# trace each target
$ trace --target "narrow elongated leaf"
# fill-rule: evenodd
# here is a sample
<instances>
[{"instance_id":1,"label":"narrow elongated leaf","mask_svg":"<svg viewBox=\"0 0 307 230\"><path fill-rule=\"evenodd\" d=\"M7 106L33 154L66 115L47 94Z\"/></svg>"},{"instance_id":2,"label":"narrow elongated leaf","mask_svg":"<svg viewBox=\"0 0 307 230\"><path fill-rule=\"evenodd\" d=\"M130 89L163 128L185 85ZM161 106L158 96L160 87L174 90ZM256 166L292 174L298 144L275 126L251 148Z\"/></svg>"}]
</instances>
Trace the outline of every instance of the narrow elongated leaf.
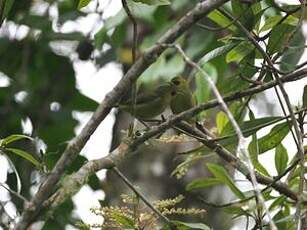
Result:
<instances>
[{"instance_id":1,"label":"narrow elongated leaf","mask_svg":"<svg viewBox=\"0 0 307 230\"><path fill-rule=\"evenodd\" d=\"M40 166L40 162L37 161L31 154L20 149L12 148L6 148L6 150L15 154L27 160L33 164L37 167L39 168Z\"/></svg>"},{"instance_id":2,"label":"narrow elongated leaf","mask_svg":"<svg viewBox=\"0 0 307 230\"><path fill-rule=\"evenodd\" d=\"M139 2L149 5L157 5L155 6L162 5L168 5L172 3L168 0L131 0L135 2Z\"/></svg>"},{"instance_id":3,"label":"narrow elongated leaf","mask_svg":"<svg viewBox=\"0 0 307 230\"><path fill-rule=\"evenodd\" d=\"M191 229L206 230L210 230L210 228L206 225L202 223L189 223L178 221L172 221L176 226L183 230L188 229L186 230ZM182 227L188 227L186 228L180 228Z\"/></svg>"},{"instance_id":4,"label":"narrow elongated leaf","mask_svg":"<svg viewBox=\"0 0 307 230\"><path fill-rule=\"evenodd\" d=\"M281 196L276 199L274 201L269 207L269 210L272 211L279 208L281 204L285 202L286 200L286 196Z\"/></svg>"},{"instance_id":5,"label":"narrow elongated leaf","mask_svg":"<svg viewBox=\"0 0 307 230\"><path fill-rule=\"evenodd\" d=\"M113 213L112 215L112 219L113 219L118 223L123 226L124 226L125 230L127 228L135 229L134 223L133 219L130 218L124 215L122 215L118 213Z\"/></svg>"},{"instance_id":6,"label":"narrow elongated leaf","mask_svg":"<svg viewBox=\"0 0 307 230\"><path fill-rule=\"evenodd\" d=\"M226 53L230 50L236 45L238 44L237 42L233 42L233 43L228 44L217 48L210 51L206 54L200 59L199 64L202 65L217 57L218 57Z\"/></svg>"},{"instance_id":7,"label":"narrow elongated leaf","mask_svg":"<svg viewBox=\"0 0 307 230\"><path fill-rule=\"evenodd\" d=\"M296 52L293 52L293 49L286 49L284 53L282 55L280 62L280 70L286 72L290 71L294 71L303 54L305 50L306 49L302 48L300 50L296 49ZM289 44L287 44L287 47L291 46L292 47L304 47L305 43L305 37L302 30L297 30L294 35L289 42Z\"/></svg>"},{"instance_id":8,"label":"narrow elongated leaf","mask_svg":"<svg viewBox=\"0 0 307 230\"><path fill-rule=\"evenodd\" d=\"M5 2L3 13L3 18L5 18L9 16L9 12L10 12L14 3L14 0L4 0Z\"/></svg>"},{"instance_id":9,"label":"narrow elongated leaf","mask_svg":"<svg viewBox=\"0 0 307 230\"><path fill-rule=\"evenodd\" d=\"M259 130L264 127L266 127L271 124L273 124L281 119L281 117L262 117L264 118L252 119L254 120L244 121L244 122L241 127L244 137L247 137L251 135Z\"/></svg>"},{"instance_id":10,"label":"narrow elongated leaf","mask_svg":"<svg viewBox=\"0 0 307 230\"><path fill-rule=\"evenodd\" d=\"M195 76L196 81L196 89L194 93L195 96L197 101L197 104L200 104L205 102L209 100L209 97L211 92L211 88L208 82L202 74L198 72ZM208 63L202 65L202 67L211 79L215 82L217 81L218 74L216 68L212 64ZM200 115L201 116L202 112Z\"/></svg>"},{"instance_id":11,"label":"narrow elongated leaf","mask_svg":"<svg viewBox=\"0 0 307 230\"><path fill-rule=\"evenodd\" d=\"M105 27L101 28L94 36L95 42L95 47L100 50L101 49L103 45L108 39L107 31Z\"/></svg>"},{"instance_id":12,"label":"narrow elongated leaf","mask_svg":"<svg viewBox=\"0 0 307 230\"><path fill-rule=\"evenodd\" d=\"M251 44L250 42L246 41L242 41L235 47L226 55L226 61L227 63L232 62L239 62L250 53L254 50L254 48Z\"/></svg>"},{"instance_id":13,"label":"narrow elongated leaf","mask_svg":"<svg viewBox=\"0 0 307 230\"><path fill-rule=\"evenodd\" d=\"M244 199L245 197L244 193L239 190L230 177L227 172L224 168L218 165L214 164L209 164L208 162L207 166L210 172L218 179L227 185L236 196L241 199Z\"/></svg>"},{"instance_id":14,"label":"narrow elongated leaf","mask_svg":"<svg viewBox=\"0 0 307 230\"><path fill-rule=\"evenodd\" d=\"M222 27L226 27L230 30L234 32L235 30L236 32L236 27L233 25L231 25L232 21L230 20L225 16L217 10L215 10L210 13L209 12L208 18L209 18L217 24L221 26ZM230 25L232 26L229 26Z\"/></svg>"},{"instance_id":15,"label":"narrow elongated leaf","mask_svg":"<svg viewBox=\"0 0 307 230\"><path fill-rule=\"evenodd\" d=\"M240 207L232 206L227 207L223 208L224 211L229 214L236 215L237 217L242 216L247 216L250 214L242 208Z\"/></svg>"},{"instance_id":16,"label":"narrow elongated leaf","mask_svg":"<svg viewBox=\"0 0 307 230\"><path fill-rule=\"evenodd\" d=\"M259 150L259 154L261 154L265 152L274 148L281 143L281 142L286 136L289 132L289 127L287 123L288 122L286 122L275 125L271 130L270 133L262 137L258 140Z\"/></svg>"},{"instance_id":17,"label":"narrow elongated leaf","mask_svg":"<svg viewBox=\"0 0 307 230\"><path fill-rule=\"evenodd\" d=\"M288 162L288 156L287 149L281 144L280 144L276 147L275 154L275 167L279 175L283 173L287 166Z\"/></svg>"},{"instance_id":18,"label":"narrow elongated leaf","mask_svg":"<svg viewBox=\"0 0 307 230\"><path fill-rule=\"evenodd\" d=\"M19 134L15 134L11 135L5 138L0 141L1 145L0 143L1 146L5 146L11 143L21 139L27 139L32 140L34 139L30 137L25 135Z\"/></svg>"},{"instance_id":19,"label":"narrow elongated leaf","mask_svg":"<svg viewBox=\"0 0 307 230\"><path fill-rule=\"evenodd\" d=\"M232 12L233 10L234 15L243 25L246 28L250 31L253 27L256 21L256 18L253 12L253 10L250 6L246 4L241 4L243 3L239 0L231 0Z\"/></svg>"},{"instance_id":20,"label":"narrow elongated leaf","mask_svg":"<svg viewBox=\"0 0 307 230\"><path fill-rule=\"evenodd\" d=\"M219 111L216 117L216 125L218 133L218 134L222 134L225 127L229 121L228 117L227 116L224 112L220 111L220 113Z\"/></svg>"},{"instance_id":21,"label":"narrow elongated leaf","mask_svg":"<svg viewBox=\"0 0 307 230\"><path fill-rule=\"evenodd\" d=\"M217 178L204 178L202 179L197 179L193 181L186 186L186 190L190 191L191 190L197 189L201 189L216 185L224 183L222 181Z\"/></svg>"},{"instance_id":22,"label":"narrow elongated leaf","mask_svg":"<svg viewBox=\"0 0 307 230\"><path fill-rule=\"evenodd\" d=\"M103 44L107 41L108 41L109 37L108 38L107 32L117 26L123 23L127 16L124 10L121 10L115 15L107 19L101 29L94 35L95 41L95 46L97 49L101 49Z\"/></svg>"},{"instance_id":23,"label":"narrow elongated leaf","mask_svg":"<svg viewBox=\"0 0 307 230\"><path fill-rule=\"evenodd\" d=\"M280 20L281 20L282 16L280 15L275 15L275 16L265 19L265 23L264 24L260 30L260 32L263 32L272 28L276 25L277 25Z\"/></svg>"},{"instance_id":24,"label":"narrow elongated leaf","mask_svg":"<svg viewBox=\"0 0 307 230\"><path fill-rule=\"evenodd\" d=\"M240 127L242 124L245 116L246 108L247 107L241 107L244 105L240 102L233 102L229 107L230 111L233 115L233 116L239 125ZM235 133L232 123L229 120L223 129L222 134L223 135L227 135L233 133Z\"/></svg>"},{"instance_id":25,"label":"narrow elongated leaf","mask_svg":"<svg viewBox=\"0 0 307 230\"><path fill-rule=\"evenodd\" d=\"M78 5L78 7L76 8L80 9L86 6L90 3L91 0L79 0Z\"/></svg>"},{"instance_id":26,"label":"narrow elongated leaf","mask_svg":"<svg viewBox=\"0 0 307 230\"><path fill-rule=\"evenodd\" d=\"M261 29L260 28L260 32L262 32L268 30L272 28L278 24L282 18L282 16L280 15L275 15L275 16L265 19L265 23ZM298 21L298 18L294 17L295 16L290 15L287 19L283 21L283 24L286 24L294 26L297 25Z\"/></svg>"},{"instance_id":27,"label":"narrow elongated leaf","mask_svg":"<svg viewBox=\"0 0 307 230\"><path fill-rule=\"evenodd\" d=\"M253 134L251 143L249 144L248 149L251 159L252 163L256 170L263 174L264 175L269 176L269 174L264 166L260 163L258 159L259 151L259 147L257 138L256 134L257 133Z\"/></svg>"},{"instance_id":28,"label":"narrow elongated leaf","mask_svg":"<svg viewBox=\"0 0 307 230\"><path fill-rule=\"evenodd\" d=\"M269 38L267 49L269 53L269 54L273 54L276 52L280 51L281 48L287 43L289 38L290 38L291 33L295 28L296 27L291 25L285 24L278 24L280 25L276 25L272 30L271 34Z\"/></svg>"}]
</instances>

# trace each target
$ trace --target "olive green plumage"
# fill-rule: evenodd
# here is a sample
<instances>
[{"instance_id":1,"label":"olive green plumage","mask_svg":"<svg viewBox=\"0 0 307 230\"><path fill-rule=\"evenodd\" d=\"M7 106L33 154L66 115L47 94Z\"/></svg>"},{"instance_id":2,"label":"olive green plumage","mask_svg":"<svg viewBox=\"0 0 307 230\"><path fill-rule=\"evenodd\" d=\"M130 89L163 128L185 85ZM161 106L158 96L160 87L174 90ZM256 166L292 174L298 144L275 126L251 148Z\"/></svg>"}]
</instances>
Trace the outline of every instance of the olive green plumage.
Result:
<instances>
[{"instance_id":1,"label":"olive green plumage","mask_svg":"<svg viewBox=\"0 0 307 230\"><path fill-rule=\"evenodd\" d=\"M152 118L159 115L164 112L164 110L169 106L171 99L173 93L174 95L172 84L168 83L164 83L156 88L152 92L148 93L137 94L136 101L136 103L134 107L134 112L133 109L133 105L131 101L131 100L124 102L120 102L119 108L131 114L140 119L147 119Z\"/></svg>"},{"instance_id":2,"label":"olive green plumage","mask_svg":"<svg viewBox=\"0 0 307 230\"><path fill-rule=\"evenodd\" d=\"M180 113L191 108L195 106L195 100L193 96L188 83L183 77L179 76L172 79L171 82L175 90L175 95L172 96L170 104L170 107L173 113L176 114Z\"/></svg>"}]
</instances>

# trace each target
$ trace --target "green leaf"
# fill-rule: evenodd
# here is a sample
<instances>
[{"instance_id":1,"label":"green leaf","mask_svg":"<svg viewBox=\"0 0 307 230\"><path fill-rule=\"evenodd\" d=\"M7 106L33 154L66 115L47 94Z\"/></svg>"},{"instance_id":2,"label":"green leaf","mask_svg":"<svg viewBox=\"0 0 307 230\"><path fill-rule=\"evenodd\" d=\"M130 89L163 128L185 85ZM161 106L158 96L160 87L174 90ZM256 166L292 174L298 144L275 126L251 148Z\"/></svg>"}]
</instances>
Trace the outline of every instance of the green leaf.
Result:
<instances>
[{"instance_id":1,"label":"green leaf","mask_svg":"<svg viewBox=\"0 0 307 230\"><path fill-rule=\"evenodd\" d=\"M95 42L95 46L97 49L101 49L103 44L108 41L109 38L107 32L111 29L118 26L124 22L127 16L124 10L121 10L115 15L107 19L102 27L94 36Z\"/></svg>"},{"instance_id":2,"label":"green leaf","mask_svg":"<svg viewBox=\"0 0 307 230\"><path fill-rule=\"evenodd\" d=\"M201 58L199 62L199 66L200 64L201 66L206 63L213 59L222 55L226 53L230 50L236 45L238 44L237 42L233 42L233 43L228 44L214 49L210 51Z\"/></svg>"},{"instance_id":3,"label":"green leaf","mask_svg":"<svg viewBox=\"0 0 307 230\"><path fill-rule=\"evenodd\" d=\"M236 27L234 25L228 26L233 23L232 22L231 20L230 20L220 12L217 10L215 10L210 13L209 12L208 18L212 20L214 22L222 27L225 27L230 26L227 28L233 32L236 31Z\"/></svg>"},{"instance_id":4,"label":"green leaf","mask_svg":"<svg viewBox=\"0 0 307 230\"><path fill-rule=\"evenodd\" d=\"M274 200L272 204L270 205L269 210L272 211L276 209L279 209L283 203L287 200L286 196L283 195Z\"/></svg>"},{"instance_id":5,"label":"green leaf","mask_svg":"<svg viewBox=\"0 0 307 230\"><path fill-rule=\"evenodd\" d=\"M38 168L40 168L41 164L29 153L24 151L24 150L13 148L6 148L6 150L11 152L25 159L33 164Z\"/></svg>"},{"instance_id":6,"label":"green leaf","mask_svg":"<svg viewBox=\"0 0 307 230\"><path fill-rule=\"evenodd\" d=\"M287 46L292 48L287 48L285 51L282 55L280 62L280 70L285 72L294 71L303 54L305 50L305 38L302 30L297 30ZM298 50L297 47L302 47Z\"/></svg>"},{"instance_id":7,"label":"green leaf","mask_svg":"<svg viewBox=\"0 0 307 230\"><path fill-rule=\"evenodd\" d=\"M255 23L257 18L255 16L251 7L247 4L241 4L243 3L239 0L233 0L231 1L232 11L234 15L243 25L246 28L250 31L253 27Z\"/></svg>"},{"instance_id":8,"label":"green leaf","mask_svg":"<svg viewBox=\"0 0 307 230\"><path fill-rule=\"evenodd\" d=\"M278 24L283 17L280 15L275 15L275 16L265 19L265 23L261 29L260 28L260 32L263 32L272 28ZM286 20L284 20L282 24L286 24L295 26L298 22L298 19L295 17L290 15Z\"/></svg>"},{"instance_id":9,"label":"green leaf","mask_svg":"<svg viewBox=\"0 0 307 230\"><path fill-rule=\"evenodd\" d=\"M304 87L303 96L303 100L302 98L303 104L303 105L306 109L307 105L307 85L305 85Z\"/></svg>"},{"instance_id":10,"label":"green leaf","mask_svg":"<svg viewBox=\"0 0 307 230\"><path fill-rule=\"evenodd\" d=\"M262 137L258 140L259 148L259 154L261 154L265 152L274 148L281 143L281 142L286 136L289 132L289 127L287 122L286 122L275 125L271 130L270 133Z\"/></svg>"},{"instance_id":11,"label":"green leaf","mask_svg":"<svg viewBox=\"0 0 307 230\"><path fill-rule=\"evenodd\" d=\"M275 16L265 19L265 23L260 30L260 32L263 32L272 28L279 23L282 17L281 15L275 15Z\"/></svg>"},{"instance_id":12,"label":"green leaf","mask_svg":"<svg viewBox=\"0 0 307 230\"><path fill-rule=\"evenodd\" d=\"M186 186L186 190L189 191L196 189L201 189L216 185L223 183L222 181L221 181L217 178L206 178L204 179L198 179L194 180Z\"/></svg>"},{"instance_id":13,"label":"green leaf","mask_svg":"<svg viewBox=\"0 0 307 230\"><path fill-rule=\"evenodd\" d=\"M195 76L196 89L194 93L195 97L197 101L197 104L200 104L205 102L208 101L211 93L211 88L208 82L202 74L198 72ZM208 63L202 65L202 67L211 79L215 82L217 81L218 74L216 68L212 64ZM207 113L203 112L199 114L198 115L199 119L201 120L206 114Z\"/></svg>"},{"instance_id":14,"label":"green leaf","mask_svg":"<svg viewBox=\"0 0 307 230\"><path fill-rule=\"evenodd\" d=\"M248 148L249 153L251 158L252 163L256 170L263 174L263 175L270 176L268 172L264 166L260 163L258 159L259 151L259 147L256 134L253 134L252 139L252 140L249 145Z\"/></svg>"},{"instance_id":15,"label":"green leaf","mask_svg":"<svg viewBox=\"0 0 307 230\"><path fill-rule=\"evenodd\" d=\"M3 18L5 18L9 16L9 13L12 8L13 4L14 4L14 0L4 0L5 3L3 12Z\"/></svg>"},{"instance_id":16,"label":"green leaf","mask_svg":"<svg viewBox=\"0 0 307 230\"><path fill-rule=\"evenodd\" d=\"M77 7L79 10L84 7L88 5L89 4L91 0L79 0L78 7Z\"/></svg>"},{"instance_id":17,"label":"green leaf","mask_svg":"<svg viewBox=\"0 0 307 230\"><path fill-rule=\"evenodd\" d=\"M198 229L201 230L210 230L210 228L206 225L202 223L189 223L178 221L172 221L179 229L180 230Z\"/></svg>"},{"instance_id":18,"label":"green leaf","mask_svg":"<svg viewBox=\"0 0 307 230\"><path fill-rule=\"evenodd\" d=\"M95 47L100 50L100 48L101 50L103 45L108 39L107 31L105 27L101 28L94 36L95 42Z\"/></svg>"},{"instance_id":19,"label":"green leaf","mask_svg":"<svg viewBox=\"0 0 307 230\"><path fill-rule=\"evenodd\" d=\"M293 215L292 217L289 212L289 209L283 208L285 209L281 209L273 218L274 221L276 225L278 230L282 230L293 229L294 224L293 221L295 219Z\"/></svg>"},{"instance_id":20,"label":"green leaf","mask_svg":"<svg viewBox=\"0 0 307 230\"><path fill-rule=\"evenodd\" d=\"M262 117L264 118L253 119L248 121L244 121L244 122L241 127L244 137L247 137L251 135L261 129L268 126L268 125L276 123L278 121L280 121L281 117Z\"/></svg>"},{"instance_id":21,"label":"green leaf","mask_svg":"<svg viewBox=\"0 0 307 230\"><path fill-rule=\"evenodd\" d=\"M133 219L129 218L126 216L122 214L113 212L111 216L115 221L117 223L121 225L123 225L124 228L128 228L135 229L134 223Z\"/></svg>"},{"instance_id":22,"label":"green leaf","mask_svg":"<svg viewBox=\"0 0 307 230\"><path fill-rule=\"evenodd\" d=\"M48 171L51 171L60 157L61 157L61 154L56 152L46 152L43 156L43 163L46 167Z\"/></svg>"},{"instance_id":23,"label":"green leaf","mask_svg":"<svg viewBox=\"0 0 307 230\"><path fill-rule=\"evenodd\" d=\"M288 40L289 39L291 34L295 28L296 27L291 25L285 24L278 24L280 25L276 25L272 30L268 43L267 50L269 54L273 54L276 52L280 51L280 50L283 46L287 44Z\"/></svg>"},{"instance_id":24,"label":"green leaf","mask_svg":"<svg viewBox=\"0 0 307 230\"><path fill-rule=\"evenodd\" d=\"M229 121L228 117L227 116L224 112L220 111L216 116L216 125L218 133L218 134L222 134L223 132L223 130Z\"/></svg>"},{"instance_id":25,"label":"green leaf","mask_svg":"<svg viewBox=\"0 0 307 230\"><path fill-rule=\"evenodd\" d=\"M34 139L30 137L25 135L19 134L15 134L11 135L5 138L0 141L0 146L5 146L11 143L21 139L27 139L32 140Z\"/></svg>"},{"instance_id":26,"label":"green leaf","mask_svg":"<svg viewBox=\"0 0 307 230\"><path fill-rule=\"evenodd\" d=\"M239 125L240 127L242 124L245 116L246 108L247 107L241 107L245 105L244 104L240 102L233 102L229 107L230 111L233 115L235 119ZM229 120L223 129L221 135L224 135L236 133L235 132L232 124Z\"/></svg>"},{"instance_id":27,"label":"green leaf","mask_svg":"<svg viewBox=\"0 0 307 230\"><path fill-rule=\"evenodd\" d=\"M232 62L239 62L250 53L254 50L254 48L251 44L250 42L246 41L242 41L235 47L226 55L226 61L227 63Z\"/></svg>"},{"instance_id":28,"label":"green leaf","mask_svg":"<svg viewBox=\"0 0 307 230\"><path fill-rule=\"evenodd\" d=\"M224 207L223 209L226 213L234 215L238 216L236 217L243 216L249 216L249 213L242 208L240 207L232 206L228 206L230 207Z\"/></svg>"},{"instance_id":29,"label":"green leaf","mask_svg":"<svg viewBox=\"0 0 307 230\"><path fill-rule=\"evenodd\" d=\"M229 176L226 170L222 167L218 165L209 163L208 162L207 166L210 172L218 179L222 182L226 184L237 197L241 199L244 199L245 197L244 193L240 191Z\"/></svg>"},{"instance_id":30,"label":"green leaf","mask_svg":"<svg viewBox=\"0 0 307 230\"><path fill-rule=\"evenodd\" d=\"M45 16L35 15L31 15L31 14L22 18L20 22L18 22L24 24L32 28L38 29L42 30L47 31L51 28L52 24L53 23L49 20L48 19L47 21Z\"/></svg>"},{"instance_id":31,"label":"green leaf","mask_svg":"<svg viewBox=\"0 0 307 230\"><path fill-rule=\"evenodd\" d=\"M169 5L172 3L168 0L131 0L135 2L139 2L149 5L158 5L156 6L161 5Z\"/></svg>"},{"instance_id":32,"label":"green leaf","mask_svg":"<svg viewBox=\"0 0 307 230\"><path fill-rule=\"evenodd\" d=\"M282 174L286 168L288 163L288 156L287 149L281 144L280 144L276 147L275 152L275 167L278 173L278 175Z\"/></svg>"}]
</instances>

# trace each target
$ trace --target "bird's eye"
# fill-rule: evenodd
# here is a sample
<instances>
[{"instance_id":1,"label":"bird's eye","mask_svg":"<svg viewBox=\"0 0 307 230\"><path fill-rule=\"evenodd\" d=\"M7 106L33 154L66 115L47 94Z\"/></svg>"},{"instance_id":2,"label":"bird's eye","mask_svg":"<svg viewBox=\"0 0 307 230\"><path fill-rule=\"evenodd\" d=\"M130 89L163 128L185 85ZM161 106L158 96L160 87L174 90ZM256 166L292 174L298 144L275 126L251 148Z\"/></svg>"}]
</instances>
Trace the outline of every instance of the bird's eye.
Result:
<instances>
[{"instance_id":1,"label":"bird's eye","mask_svg":"<svg viewBox=\"0 0 307 230\"><path fill-rule=\"evenodd\" d=\"M180 83L180 81L176 80L171 81L176 85L179 85Z\"/></svg>"},{"instance_id":2,"label":"bird's eye","mask_svg":"<svg viewBox=\"0 0 307 230\"><path fill-rule=\"evenodd\" d=\"M175 90L174 92L173 90L171 93L171 96L175 96L176 94Z\"/></svg>"}]
</instances>

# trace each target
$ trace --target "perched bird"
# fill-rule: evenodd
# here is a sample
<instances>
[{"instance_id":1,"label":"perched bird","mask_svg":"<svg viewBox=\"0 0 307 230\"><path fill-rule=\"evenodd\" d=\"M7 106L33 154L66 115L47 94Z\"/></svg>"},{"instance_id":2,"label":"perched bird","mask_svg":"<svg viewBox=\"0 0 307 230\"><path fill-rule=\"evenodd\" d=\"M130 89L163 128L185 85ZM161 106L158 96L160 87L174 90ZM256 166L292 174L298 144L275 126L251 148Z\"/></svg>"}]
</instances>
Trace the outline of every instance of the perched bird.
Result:
<instances>
[{"instance_id":1,"label":"perched bird","mask_svg":"<svg viewBox=\"0 0 307 230\"><path fill-rule=\"evenodd\" d=\"M171 83L173 86L175 90L175 95L172 96L170 104L170 107L173 113L176 114L180 113L193 107L196 103L188 83L183 77L179 76L180 77L175 77L171 79Z\"/></svg>"},{"instance_id":2,"label":"perched bird","mask_svg":"<svg viewBox=\"0 0 307 230\"><path fill-rule=\"evenodd\" d=\"M131 99L122 103L121 101L118 107L123 110L133 115L137 118L142 119L147 119L152 118L164 112L164 111L169 105L172 97L175 93L174 92L174 86L168 82L163 84L159 86L154 90L150 93L145 93L137 94L136 99L136 104L133 106Z\"/></svg>"},{"instance_id":3,"label":"perched bird","mask_svg":"<svg viewBox=\"0 0 307 230\"><path fill-rule=\"evenodd\" d=\"M186 110L190 109L196 105L196 102L188 83L182 76L178 76L180 77L174 77L171 81L171 83L174 88L174 92L171 98L170 107L173 113L176 114L180 113ZM214 137L209 130L208 130L202 125L198 122L197 122L195 117L193 117L187 120L187 121L208 136L212 138L214 138Z\"/></svg>"}]
</instances>

